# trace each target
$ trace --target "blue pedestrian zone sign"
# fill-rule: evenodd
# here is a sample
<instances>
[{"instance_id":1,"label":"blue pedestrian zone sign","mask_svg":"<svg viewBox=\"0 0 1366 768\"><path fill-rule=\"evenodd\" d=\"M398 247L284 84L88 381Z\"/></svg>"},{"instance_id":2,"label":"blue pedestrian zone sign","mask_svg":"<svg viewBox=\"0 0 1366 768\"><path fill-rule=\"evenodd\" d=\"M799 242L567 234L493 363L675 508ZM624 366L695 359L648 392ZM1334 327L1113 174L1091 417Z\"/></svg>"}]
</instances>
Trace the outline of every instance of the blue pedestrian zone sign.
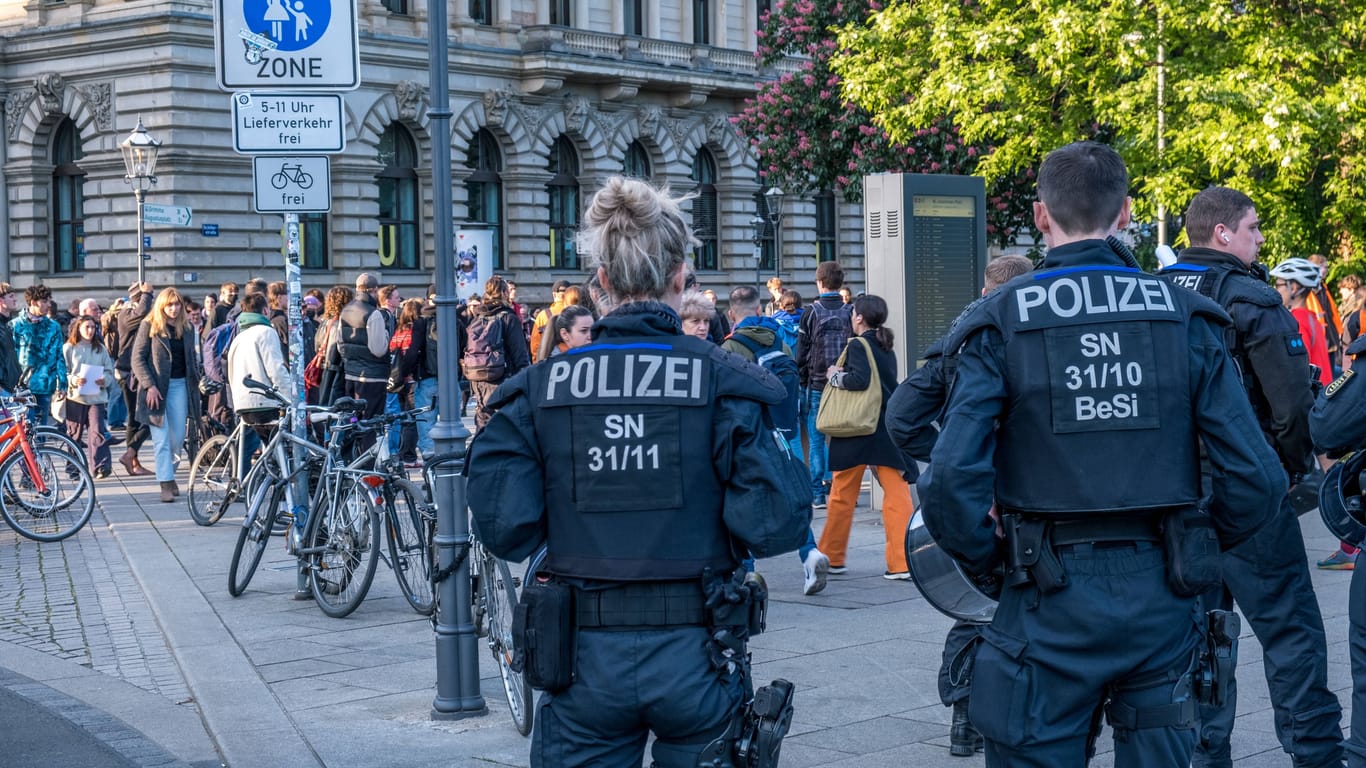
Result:
<instances>
[{"instance_id":1,"label":"blue pedestrian zone sign","mask_svg":"<svg viewBox=\"0 0 1366 768\"><path fill-rule=\"evenodd\" d=\"M244 15L251 30L273 41L275 51L300 51L308 48L325 34L331 18L331 0L246 0L243 7Z\"/></svg>"},{"instance_id":2,"label":"blue pedestrian zone sign","mask_svg":"<svg viewBox=\"0 0 1366 768\"><path fill-rule=\"evenodd\" d=\"M226 90L352 90L360 85L356 0L215 0L215 51L219 85Z\"/></svg>"}]
</instances>

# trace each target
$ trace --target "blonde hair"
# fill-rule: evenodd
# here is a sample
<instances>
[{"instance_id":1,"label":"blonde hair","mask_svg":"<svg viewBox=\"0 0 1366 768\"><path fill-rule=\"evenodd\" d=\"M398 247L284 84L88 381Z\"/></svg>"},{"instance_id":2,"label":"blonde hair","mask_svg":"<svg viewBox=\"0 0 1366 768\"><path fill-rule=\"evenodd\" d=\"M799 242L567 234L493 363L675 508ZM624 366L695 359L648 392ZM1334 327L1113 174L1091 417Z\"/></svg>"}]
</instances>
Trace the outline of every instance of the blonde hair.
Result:
<instances>
[{"instance_id":1,"label":"blonde hair","mask_svg":"<svg viewBox=\"0 0 1366 768\"><path fill-rule=\"evenodd\" d=\"M642 180L611 176L593 197L584 218L584 226L577 238L580 250L589 254L595 266L606 272L609 296L618 304L631 300L658 299L666 295L669 281L685 263L687 250L701 244L693 235L678 204L687 198L672 198L666 189L657 189Z\"/></svg>"},{"instance_id":2,"label":"blonde hair","mask_svg":"<svg viewBox=\"0 0 1366 768\"><path fill-rule=\"evenodd\" d=\"M149 325L149 335L178 337L182 336L188 321L183 298L175 288L167 287L158 294L149 313L144 321ZM178 313L174 319L168 319L163 311L166 306L177 301L182 305L182 311Z\"/></svg>"}]
</instances>

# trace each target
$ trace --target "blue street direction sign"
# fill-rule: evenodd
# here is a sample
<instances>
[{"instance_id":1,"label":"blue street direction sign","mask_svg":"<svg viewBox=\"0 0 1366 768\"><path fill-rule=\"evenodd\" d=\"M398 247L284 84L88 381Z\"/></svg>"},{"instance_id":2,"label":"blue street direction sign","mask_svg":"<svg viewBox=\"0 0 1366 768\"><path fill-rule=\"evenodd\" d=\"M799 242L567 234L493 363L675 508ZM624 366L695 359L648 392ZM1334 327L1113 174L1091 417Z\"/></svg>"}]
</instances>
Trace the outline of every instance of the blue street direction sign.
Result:
<instances>
[{"instance_id":1,"label":"blue street direction sign","mask_svg":"<svg viewBox=\"0 0 1366 768\"><path fill-rule=\"evenodd\" d=\"M360 74L356 0L215 0L215 61L219 87L227 91L277 89L308 90L353 90L360 86Z\"/></svg>"},{"instance_id":2,"label":"blue street direction sign","mask_svg":"<svg viewBox=\"0 0 1366 768\"><path fill-rule=\"evenodd\" d=\"M143 204L143 219L145 223L178 226L189 226L192 220L192 211L189 207L152 204Z\"/></svg>"},{"instance_id":3,"label":"blue street direction sign","mask_svg":"<svg viewBox=\"0 0 1366 768\"><path fill-rule=\"evenodd\" d=\"M205 223L201 225L201 235L205 237L219 237L219 225L215 223Z\"/></svg>"},{"instance_id":4,"label":"blue street direction sign","mask_svg":"<svg viewBox=\"0 0 1366 768\"><path fill-rule=\"evenodd\" d=\"M261 92L240 92L231 96L234 150L241 154L304 153L341 153L345 147L344 125L341 94L312 94Z\"/></svg>"}]
</instances>

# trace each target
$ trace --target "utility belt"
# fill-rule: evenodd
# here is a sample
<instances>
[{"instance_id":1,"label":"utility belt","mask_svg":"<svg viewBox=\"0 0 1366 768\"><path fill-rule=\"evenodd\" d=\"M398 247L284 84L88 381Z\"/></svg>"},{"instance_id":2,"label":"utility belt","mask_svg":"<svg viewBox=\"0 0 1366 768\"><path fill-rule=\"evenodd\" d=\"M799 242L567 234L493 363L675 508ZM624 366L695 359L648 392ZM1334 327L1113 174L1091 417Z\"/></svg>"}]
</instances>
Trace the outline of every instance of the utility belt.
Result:
<instances>
[{"instance_id":1,"label":"utility belt","mask_svg":"<svg viewBox=\"0 0 1366 768\"><path fill-rule=\"evenodd\" d=\"M578 630L631 630L694 626L707 628L712 636L713 662L718 667L745 662L745 639L763 631L766 611L767 593L760 579L739 569L730 579L722 580L706 574L702 580L626 583L602 589L583 589L558 580L546 573L528 575L514 613L513 632L517 648L512 664L515 671L526 670L531 686L554 693L570 686L575 678L574 664L576 639Z\"/></svg>"},{"instance_id":2,"label":"utility belt","mask_svg":"<svg viewBox=\"0 0 1366 768\"><path fill-rule=\"evenodd\" d=\"M1062 549L1081 545L1098 546L1153 542L1162 544L1167 564L1167 582L1173 592L1184 597L1196 596L1221 583L1218 542L1209 515L1197 505L1142 513L1102 515L1087 519L1067 519L1010 511L1002 515L1006 546L1006 585L1016 587L1034 584L1044 595L1065 588L1069 580L1058 553Z\"/></svg>"}]
</instances>

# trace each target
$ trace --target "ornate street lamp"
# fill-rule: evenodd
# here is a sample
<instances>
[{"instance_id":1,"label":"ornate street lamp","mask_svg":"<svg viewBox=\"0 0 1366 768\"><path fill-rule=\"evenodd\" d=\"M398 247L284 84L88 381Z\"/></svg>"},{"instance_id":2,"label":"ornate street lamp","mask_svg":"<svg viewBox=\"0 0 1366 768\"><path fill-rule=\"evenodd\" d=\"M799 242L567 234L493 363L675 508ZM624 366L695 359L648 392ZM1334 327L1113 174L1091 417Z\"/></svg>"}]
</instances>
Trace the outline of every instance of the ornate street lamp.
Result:
<instances>
[{"instance_id":1,"label":"ornate street lamp","mask_svg":"<svg viewBox=\"0 0 1366 768\"><path fill-rule=\"evenodd\" d=\"M133 188L137 204L137 231L136 266L138 283L145 282L144 227L144 211L145 193L148 188L156 183L155 169L160 147L162 143L148 134L139 115L137 126L119 146L124 157L126 170L125 181Z\"/></svg>"},{"instance_id":2,"label":"ornate street lamp","mask_svg":"<svg viewBox=\"0 0 1366 768\"><path fill-rule=\"evenodd\" d=\"M774 186L764 191L764 197L767 205L768 221L774 227L775 249L775 275L781 278L782 268L783 249L781 224L783 216L783 209L785 194L780 187Z\"/></svg>"},{"instance_id":3,"label":"ornate street lamp","mask_svg":"<svg viewBox=\"0 0 1366 768\"><path fill-rule=\"evenodd\" d=\"M749 221L752 231L753 257L755 261L756 277L756 286L761 294L763 285L761 276L762 258L762 243L767 223L757 212Z\"/></svg>"}]
</instances>

